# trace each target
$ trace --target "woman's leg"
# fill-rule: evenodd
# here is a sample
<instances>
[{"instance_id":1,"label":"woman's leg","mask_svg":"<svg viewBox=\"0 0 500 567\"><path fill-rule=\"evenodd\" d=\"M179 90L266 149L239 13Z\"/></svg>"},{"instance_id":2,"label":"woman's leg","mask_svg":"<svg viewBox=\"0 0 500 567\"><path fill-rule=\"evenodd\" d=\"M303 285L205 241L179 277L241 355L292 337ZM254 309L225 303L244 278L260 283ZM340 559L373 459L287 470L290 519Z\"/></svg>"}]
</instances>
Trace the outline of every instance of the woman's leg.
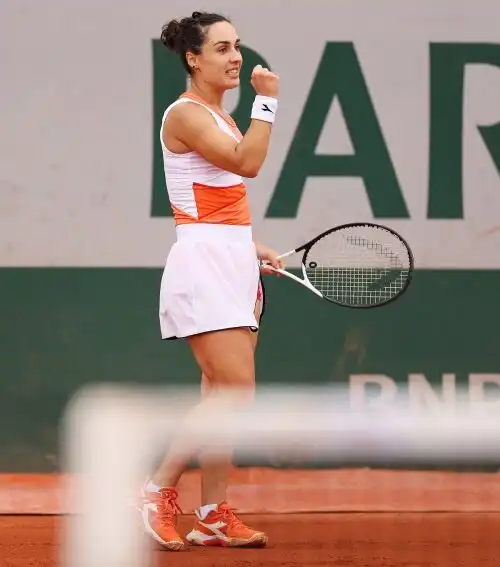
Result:
<instances>
[{"instance_id":1,"label":"woman's leg","mask_svg":"<svg viewBox=\"0 0 500 567\"><path fill-rule=\"evenodd\" d=\"M227 451L224 456L220 455L215 458L208 453L202 452L199 461L201 472L201 505L214 505L227 500L227 489L230 471L231 471L234 448L228 444ZM218 385L211 385L210 379L202 372L202 396L207 397L217 390ZM254 353L257 344L258 336L257 332L248 331L251 337Z\"/></svg>"},{"instance_id":2,"label":"woman's leg","mask_svg":"<svg viewBox=\"0 0 500 567\"><path fill-rule=\"evenodd\" d=\"M197 519L193 528L186 536L187 541L193 545L208 546L260 547L268 544L266 534L246 526L229 507L226 501L226 492L233 454L232 431L222 430L216 452L200 451L200 462L202 469L202 500L204 505L195 511ZM208 365L203 363L203 356L207 351L202 348L205 352L198 359L210 388L205 393L204 400L217 400L222 393L222 405L231 409L240 407L253 399L255 384L253 373L256 338L252 331L242 330L246 334L240 338L247 343L246 353L252 362L252 379L249 373L244 375L248 378L232 382L213 380L217 376ZM235 386L234 396L231 396L231 390ZM219 356L225 356L222 350ZM209 418L214 419L213 415Z\"/></svg>"},{"instance_id":3,"label":"woman's leg","mask_svg":"<svg viewBox=\"0 0 500 567\"><path fill-rule=\"evenodd\" d=\"M255 382L254 367L254 342L250 332L246 327L206 333L190 337L188 341L198 364L210 383L210 392L185 417L183 425L173 441L168 452L160 466L151 479L154 484L167 487L175 487L191 459L200 454L201 447L196 441L196 430L202 435L208 419L213 419L219 411L230 410L249 401L253 396Z\"/></svg>"},{"instance_id":4,"label":"woman's leg","mask_svg":"<svg viewBox=\"0 0 500 567\"><path fill-rule=\"evenodd\" d=\"M162 463L143 491L142 515L146 530L168 550L180 550L184 545L176 529L176 520L178 510L176 485L192 458L200 456L203 445L196 439L206 431L206 423L213 423L217 415L237 408L253 398L255 382L254 367L254 341L248 328L235 328L192 336L188 340L194 355L203 373L210 382L212 391L186 415ZM238 546L243 545L261 545L268 541L266 535L245 527L225 505L218 505L212 514L213 533L201 533L198 525L187 537L192 544ZM217 456L212 452L212 466L224 471L228 461L227 454L231 454L231 431L221 430L219 440L223 442L217 449ZM222 521L225 526L225 534L218 531ZM205 532L211 528L204 527ZM222 488L225 481L221 480Z\"/></svg>"},{"instance_id":5,"label":"woman's leg","mask_svg":"<svg viewBox=\"0 0 500 567\"><path fill-rule=\"evenodd\" d=\"M227 489L230 471L232 467L233 447L228 446L228 450L224 458L215 459L211 456L202 452L199 460L201 472L201 502L202 506L206 506L215 505L222 502L227 501ZM255 306L254 313L256 320L260 323L264 307L264 291L262 283L260 281L257 299ZM217 386L212 384L207 376L202 371L201 388L201 393L202 397L208 396ZM258 342L258 332L249 331L252 341L254 353Z\"/></svg>"}]
</instances>

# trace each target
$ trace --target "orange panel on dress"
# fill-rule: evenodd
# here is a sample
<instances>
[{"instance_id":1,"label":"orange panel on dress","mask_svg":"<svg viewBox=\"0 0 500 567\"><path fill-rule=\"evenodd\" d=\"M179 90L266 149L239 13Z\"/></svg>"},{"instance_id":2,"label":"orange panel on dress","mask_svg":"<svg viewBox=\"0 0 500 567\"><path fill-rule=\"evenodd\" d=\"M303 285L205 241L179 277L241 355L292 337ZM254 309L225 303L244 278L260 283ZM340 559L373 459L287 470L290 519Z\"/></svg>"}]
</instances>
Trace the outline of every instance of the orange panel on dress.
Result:
<instances>
[{"instance_id":1,"label":"orange panel on dress","mask_svg":"<svg viewBox=\"0 0 500 567\"><path fill-rule=\"evenodd\" d=\"M213 187L200 184L194 182L193 187L194 196L198 213L197 219L174 206L173 208L176 224L208 223L215 224L240 225L251 226L251 216L246 187L242 184L229 187Z\"/></svg>"}]
</instances>

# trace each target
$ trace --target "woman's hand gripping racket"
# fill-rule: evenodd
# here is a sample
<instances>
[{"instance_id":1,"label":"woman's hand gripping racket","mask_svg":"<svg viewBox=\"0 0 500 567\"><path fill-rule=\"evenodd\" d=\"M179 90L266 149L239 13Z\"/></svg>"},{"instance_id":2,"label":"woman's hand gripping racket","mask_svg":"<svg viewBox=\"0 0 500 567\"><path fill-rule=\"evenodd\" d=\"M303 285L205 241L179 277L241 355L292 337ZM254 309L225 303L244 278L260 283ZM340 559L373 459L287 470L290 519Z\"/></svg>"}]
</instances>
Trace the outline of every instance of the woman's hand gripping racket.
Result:
<instances>
[{"instance_id":1,"label":"woman's hand gripping racket","mask_svg":"<svg viewBox=\"0 0 500 567\"><path fill-rule=\"evenodd\" d=\"M332 228L299 247L277 257L283 258L302 252L302 279L284 269L275 268L266 263L266 268L286 276L301 284L320 297L339 305L354 308L371 308L385 305L403 294L409 286L414 265L412 252L406 241L394 231L384 226L371 223L351 223Z\"/></svg>"}]
</instances>

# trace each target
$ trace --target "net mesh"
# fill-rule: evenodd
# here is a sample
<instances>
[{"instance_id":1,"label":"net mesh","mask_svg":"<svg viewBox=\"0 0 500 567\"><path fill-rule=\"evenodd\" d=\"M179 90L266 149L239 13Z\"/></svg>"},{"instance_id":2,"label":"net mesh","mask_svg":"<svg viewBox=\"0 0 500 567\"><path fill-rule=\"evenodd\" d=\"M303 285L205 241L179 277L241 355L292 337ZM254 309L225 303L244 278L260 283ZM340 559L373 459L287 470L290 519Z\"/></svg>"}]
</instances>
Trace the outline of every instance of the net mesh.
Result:
<instances>
[{"instance_id":1,"label":"net mesh","mask_svg":"<svg viewBox=\"0 0 500 567\"><path fill-rule=\"evenodd\" d=\"M370 225L357 225L338 229L329 233L317 241L308 252L304 262L305 275L313 286L327 299L336 303L353 307L376 306L387 302L399 294L406 288L411 272L411 255L405 243L395 234L381 227Z\"/></svg>"},{"instance_id":2,"label":"net mesh","mask_svg":"<svg viewBox=\"0 0 500 567\"><path fill-rule=\"evenodd\" d=\"M342 512L320 531L318 514L304 518L274 514L263 527L270 532L270 550L261 550L257 563L251 555L231 556L231 562L279 565L345 565L429 567L499 565L500 489L497 473L445 472L451 468L489 465L495 472L500 464L500 415L497 397L471 404L466 393L459 394L453 404L443 404L438 408L412 408L410 392L401 392L400 402L380 407L371 402L359 408L345 402L350 393L337 388L264 388L246 410L209 411L204 420L189 427L182 419L199 398L199 391L110 387L91 390L72 402L65 424L66 471L73 473L68 494L74 513L67 520L62 557L65 567L133 567L172 564L198 565L225 564L230 561L219 550L211 563L205 553L168 554L153 550L154 539L146 533L136 504L139 489L153 469L151 462L155 451L162 458L173 434L180 435L181 426L186 443L202 444L205 452L216 451L227 442L223 433L231 431L239 454L253 460L269 454L286 461L299 457L302 462L329 461L329 469L304 479L304 468L293 481L286 473L265 482L252 475L246 482L232 477L230 499L237 508L276 507L287 512L305 509ZM192 486L182 485L182 507L187 512L199 505L199 477ZM193 524L187 518L183 525L187 531ZM281 524L281 534L272 527Z\"/></svg>"}]
</instances>

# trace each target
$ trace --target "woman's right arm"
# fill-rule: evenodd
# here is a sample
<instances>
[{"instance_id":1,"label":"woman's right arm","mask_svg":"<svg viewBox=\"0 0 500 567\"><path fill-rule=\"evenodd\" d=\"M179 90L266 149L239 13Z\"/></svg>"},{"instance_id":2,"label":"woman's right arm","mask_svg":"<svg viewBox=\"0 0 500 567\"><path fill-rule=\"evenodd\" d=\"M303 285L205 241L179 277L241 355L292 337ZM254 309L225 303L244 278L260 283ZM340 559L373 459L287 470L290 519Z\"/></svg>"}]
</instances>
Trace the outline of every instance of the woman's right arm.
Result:
<instances>
[{"instance_id":1,"label":"woman's right arm","mask_svg":"<svg viewBox=\"0 0 500 567\"><path fill-rule=\"evenodd\" d=\"M167 128L170 137L177 139L192 151L196 151L208 161L221 169L249 178L256 177L264 162L268 151L272 127L272 123L254 117L242 141L238 142L220 130L210 113L203 107L195 103L186 103L172 108L163 130L164 142ZM278 91L278 77L265 69L266 73L252 74L252 84L261 95L277 99Z\"/></svg>"}]
</instances>

